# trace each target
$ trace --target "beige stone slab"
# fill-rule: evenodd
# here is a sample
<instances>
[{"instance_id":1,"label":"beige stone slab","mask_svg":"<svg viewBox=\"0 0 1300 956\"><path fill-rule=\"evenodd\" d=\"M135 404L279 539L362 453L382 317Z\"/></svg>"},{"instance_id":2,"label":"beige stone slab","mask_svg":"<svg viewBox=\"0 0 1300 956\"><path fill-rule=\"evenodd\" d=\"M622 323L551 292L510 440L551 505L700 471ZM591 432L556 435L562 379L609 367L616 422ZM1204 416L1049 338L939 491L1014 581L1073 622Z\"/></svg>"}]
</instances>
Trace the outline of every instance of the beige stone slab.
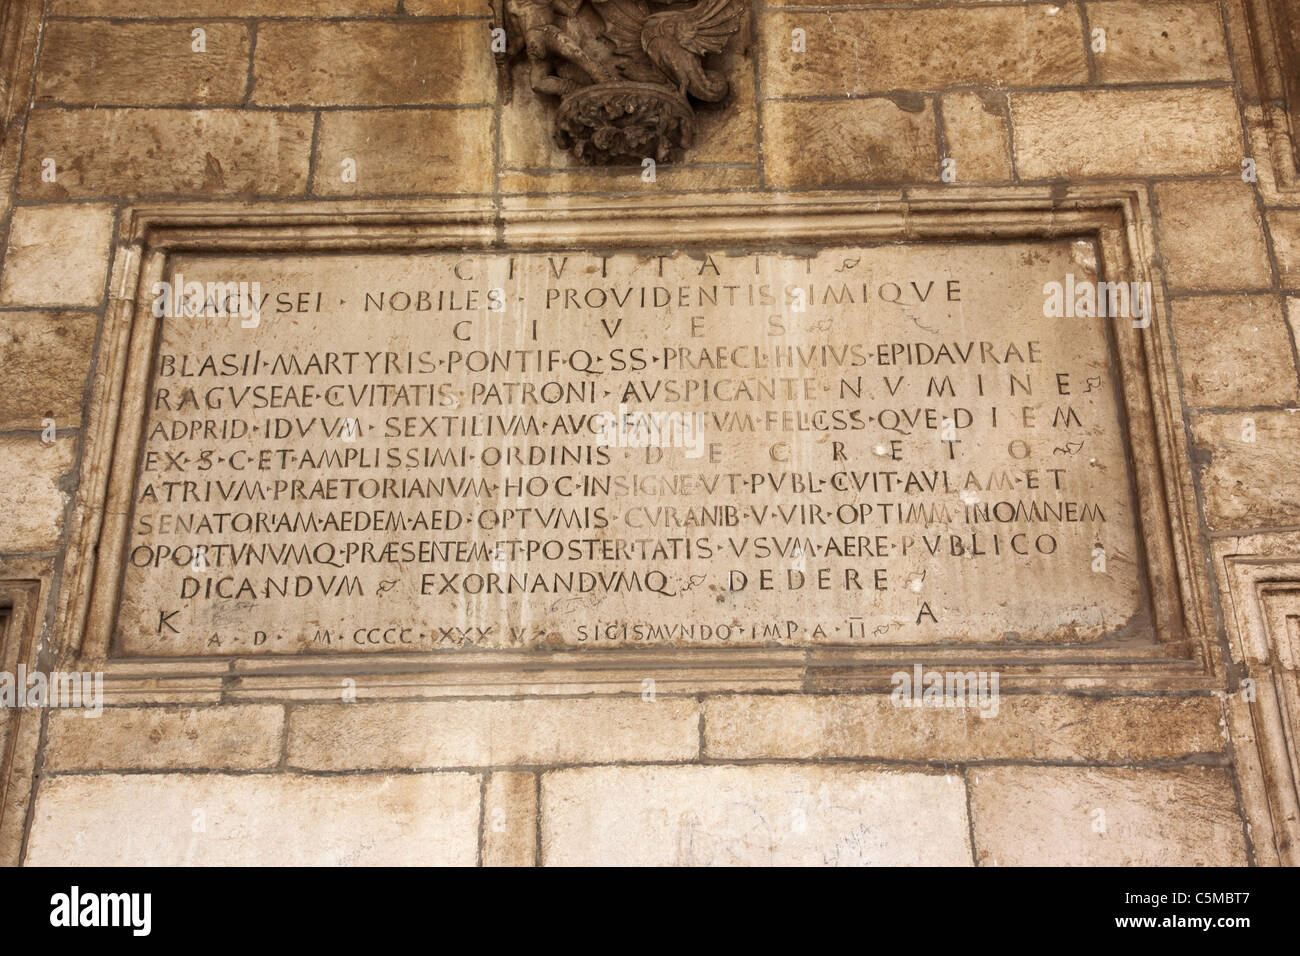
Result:
<instances>
[{"instance_id":1,"label":"beige stone slab","mask_svg":"<svg viewBox=\"0 0 1300 956\"><path fill-rule=\"evenodd\" d=\"M99 104L129 106L192 105L235 105L246 91L251 29L246 25L222 22L174 21L163 24L125 24L103 21L53 21L46 27L37 78L36 101L80 105ZM201 52L194 50L196 29L204 30Z\"/></svg>"},{"instance_id":2,"label":"beige stone slab","mask_svg":"<svg viewBox=\"0 0 1300 956\"><path fill-rule=\"evenodd\" d=\"M553 136L555 106L552 98L539 96L531 89L529 68L525 58L512 64L507 74L511 86L508 97L502 92L501 112L501 164L503 168L547 168L560 169L571 166L574 172L581 172L588 167L581 166L555 144Z\"/></svg>"},{"instance_id":3,"label":"beige stone slab","mask_svg":"<svg viewBox=\"0 0 1300 956\"><path fill-rule=\"evenodd\" d=\"M652 701L630 698L495 701L385 702L295 706L290 713L288 762L291 767L317 770L534 765L695 759L698 755L698 706L694 700L660 697Z\"/></svg>"},{"instance_id":4,"label":"beige stone slab","mask_svg":"<svg viewBox=\"0 0 1300 956\"><path fill-rule=\"evenodd\" d=\"M1219 726L1220 705L1212 698L1114 697L1003 694L995 701L972 701L969 707L900 707L886 695L732 695L706 698L704 706L705 755L714 759L815 759L838 758L963 761L993 759L1016 759L1119 762L1182 759L1196 754L1224 752L1226 744Z\"/></svg>"},{"instance_id":5,"label":"beige stone slab","mask_svg":"<svg viewBox=\"0 0 1300 956\"><path fill-rule=\"evenodd\" d=\"M493 187L493 111L484 107L452 110L394 110L336 111L322 113L312 194L333 197L425 193L488 193Z\"/></svg>"},{"instance_id":6,"label":"beige stone slab","mask_svg":"<svg viewBox=\"0 0 1300 956\"><path fill-rule=\"evenodd\" d=\"M550 772L543 776L541 803L542 861L545 865L746 865L971 865L965 786L961 776L836 767L754 765L741 767L700 767L585 768Z\"/></svg>"},{"instance_id":7,"label":"beige stone slab","mask_svg":"<svg viewBox=\"0 0 1300 956\"><path fill-rule=\"evenodd\" d=\"M938 182L940 173L933 106L930 99L918 96L898 102L889 98L872 98L834 102L767 102L762 105L765 168L769 185L780 188L819 188L855 185L882 185L915 182Z\"/></svg>"},{"instance_id":8,"label":"beige stone slab","mask_svg":"<svg viewBox=\"0 0 1300 956\"><path fill-rule=\"evenodd\" d=\"M1300 288L1300 210L1290 209L1273 209L1266 213L1268 229L1271 236L1279 270L1279 277L1284 287L1290 289Z\"/></svg>"},{"instance_id":9,"label":"beige stone slab","mask_svg":"<svg viewBox=\"0 0 1300 956\"><path fill-rule=\"evenodd\" d=\"M1198 414L1191 418L1192 434L1199 457L1201 482L1207 523L1212 530L1266 528L1300 525L1300 476L1296 469L1296 450L1300 445L1300 408L1283 411L1256 411Z\"/></svg>"},{"instance_id":10,"label":"beige stone slab","mask_svg":"<svg viewBox=\"0 0 1300 956\"><path fill-rule=\"evenodd\" d=\"M54 777L43 781L36 801L26 863L37 866L269 866L473 865L476 861L481 788L477 776L468 774L425 774L336 776L193 774L101 775Z\"/></svg>"},{"instance_id":11,"label":"beige stone slab","mask_svg":"<svg viewBox=\"0 0 1300 956\"><path fill-rule=\"evenodd\" d=\"M48 723L44 767L47 772L78 770L177 770L186 769L245 770L271 768L279 763L283 742L284 708L279 705L248 705L174 708L144 707L108 707L96 718L71 710L52 711Z\"/></svg>"},{"instance_id":12,"label":"beige stone slab","mask_svg":"<svg viewBox=\"0 0 1300 956\"><path fill-rule=\"evenodd\" d=\"M104 689L105 705L120 705L187 704L219 703L223 701L222 681L220 677L185 678L106 679Z\"/></svg>"},{"instance_id":13,"label":"beige stone slab","mask_svg":"<svg viewBox=\"0 0 1300 956\"><path fill-rule=\"evenodd\" d=\"M1096 249L1081 240L1040 242L826 246L809 255L666 246L662 254L516 251L289 256L175 256L169 268L188 283L246 283L273 304L254 328L231 316L165 316L143 424L146 449L131 497L132 527L116 628L128 655L312 654L676 647L726 651L738 647L1094 642L1140 621L1144 596L1130 489L1105 323L1052 317L1044 286L1096 274ZM623 408L688 425L649 450L638 436L606 434ZM499 288L504 315L486 305ZM1072 586L1042 590L1063 574ZM1093 570L1099 543L1108 563Z\"/></svg>"},{"instance_id":14,"label":"beige stone slab","mask_svg":"<svg viewBox=\"0 0 1300 956\"><path fill-rule=\"evenodd\" d=\"M978 863L987 866L1239 866L1247 863L1242 824L1229 770L1223 768L1193 767L1165 770L1141 770L1043 767L983 767L970 770L971 808Z\"/></svg>"},{"instance_id":15,"label":"beige stone slab","mask_svg":"<svg viewBox=\"0 0 1300 956\"><path fill-rule=\"evenodd\" d=\"M1159 241L1167 281L1172 289L1206 291L1268 288L1272 281L1263 229L1252 187L1237 178L1215 182L1173 182L1156 184Z\"/></svg>"},{"instance_id":16,"label":"beige stone slab","mask_svg":"<svg viewBox=\"0 0 1300 956\"><path fill-rule=\"evenodd\" d=\"M616 194L620 195L651 194L705 190L756 190L760 184L757 166L706 166L687 164L658 166L654 182L645 181L637 167L613 167L604 169L583 167L564 168L555 170L503 170L500 177L500 187L503 194L529 194L545 197L553 196L556 192Z\"/></svg>"},{"instance_id":17,"label":"beige stone slab","mask_svg":"<svg viewBox=\"0 0 1300 956\"><path fill-rule=\"evenodd\" d=\"M776 0L765 5L775 7L790 6L816 8L821 7L834 7L843 6L866 7L881 6L886 7L899 5L897 0L860 0L852 4L846 4L839 0ZM985 4L1000 4L1005 0L946 0L947 6L975 6Z\"/></svg>"},{"instance_id":18,"label":"beige stone slab","mask_svg":"<svg viewBox=\"0 0 1300 956\"><path fill-rule=\"evenodd\" d=\"M1200 80L1232 80L1231 71L1218 4L1213 2L1131 2L1088 3L1086 7L1090 31L1104 30L1104 50L1093 49L1098 80L1103 83L1186 82Z\"/></svg>"},{"instance_id":19,"label":"beige stone slab","mask_svg":"<svg viewBox=\"0 0 1300 956\"><path fill-rule=\"evenodd\" d=\"M66 476L74 469L77 439L73 437L61 437L47 444L34 434L30 436L0 438L0 552L35 552L53 550L58 544L65 509L70 496L64 489Z\"/></svg>"},{"instance_id":20,"label":"beige stone slab","mask_svg":"<svg viewBox=\"0 0 1300 956\"><path fill-rule=\"evenodd\" d=\"M533 668L516 672L507 663L479 673L469 669L446 672L415 673L378 678L370 675L358 682L355 689L358 701L382 699L436 699L474 697L573 697L596 693L604 695L641 695L651 680L658 695L680 697L720 691L791 691L805 688L804 668L794 663L782 670L763 668L701 668L697 676L690 667L682 673L666 674L632 665L619 672L595 674L585 668L571 671L557 665L549 665L543 672ZM230 699L260 700L267 699L333 702L339 700L339 680L329 675L306 679L296 674L276 676L272 673L239 678L238 684L225 690ZM260 658L253 658L275 664L282 662Z\"/></svg>"},{"instance_id":21,"label":"beige stone slab","mask_svg":"<svg viewBox=\"0 0 1300 956\"><path fill-rule=\"evenodd\" d=\"M954 160L953 174L955 183L989 182L1007 182L1013 174L1010 152L1009 121L1005 94L995 93L956 92L944 94L940 102L947 147L946 157Z\"/></svg>"},{"instance_id":22,"label":"beige stone slab","mask_svg":"<svg viewBox=\"0 0 1300 956\"><path fill-rule=\"evenodd\" d=\"M758 160L758 109L752 60L733 49L717 57L718 69L727 76L730 88L726 101L716 104L701 104L694 108L697 120L694 144L687 152L688 159L695 163L735 163L756 164Z\"/></svg>"},{"instance_id":23,"label":"beige stone slab","mask_svg":"<svg viewBox=\"0 0 1300 956\"><path fill-rule=\"evenodd\" d=\"M14 211L10 227L0 288L0 304L36 306L96 306L103 297L114 218L111 206L71 204L36 207L20 207Z\"/></svg>"},{"instance_id":24,"label":"beige stone slab","mask_svg":"<svg viewBox=\"0 0 1300 956\"><path fill-rule=\"evenodd\" d=\"M40 429L45 418L53 418L56 428L76 427L81 423L84 395L98 321L95 313L61 312L0 312L0 430Z\"/></svg>"},{"instance_id":25,"label":"beige stone slab","mask_svg":"<svg viewBox=\"0 0 1300 956\"><path fill-rule=\"evenodd\" d=\"M1173 306L1173 324L1186 400L1191 407L1296 404L1300 399L1293 350L1281 302L1274 297L1237 295L1177 299Z\"/></svg>"},{"instance_id":26,"label":"beige stone slab","mask_svg":"<svg viewBox=\"0 0 1300 956\"><path fill-rule=\"evenodd\" d=\"M1014 93L1010 96L1017 170L1022 179L1041 179L1239 173L1243 143L1240 119L1232 90L1224 88L1152 90L1102 90Z\"/></svg>"},{"instance_id":27,"label":"beige stone slab","mask_svg":"<svg viewBox=\"0 0 1300 956\"><path fill-rule=\"evenodd\" d=\"M259 29L253 67L255 83L251 101L261 105L370 105L481 104L495 99L495 71L487 47L485 24L472 21L393 23L371 22L264 23Z\"/></svg>"},{"instance_id":28,"label":"beige stone slab","mask_svg":"<svg viewBox=\"0 0 1300 956\"><path fill-rule=\"evenodd\" d=\"M534 773L516 772L499 772L488 775L484 791L483 825L481 862L485 866L505 866L526 867L535 865L537 840L537 777Z\"/></svg>"},{"instance_id":29,"label":"beige stone slab","mask_svg":"<svg viewBox=\"0 0 1300 956\"><path fill-rule=\"evenodd\" d=\"M1288 296L1285 300L1285 311L1287 323L1290 333L1291 341L1300 345L1300 298Z\"/></svg>"},{"instance_id":30,"label":"beige stone slab","mask_svg":"<svg viewBox=\"0 0 1300 956\"><path fill-rule=\"evenodd\" d=\"M57 16L109 16L121 18L142 18L184 16L234 17L295 17L369 15L394 14L400 0L51 0L51 14Z\"/></svg>"},{"instance_id":31,"label":"beige stone slab","mask_svg":"<svg viewBox=\"0 0 1300 956\"><path fill-rule=\"evenodd\" d=\"M1088 80L1081 22L1075 5L1033 4L991 7L940 7L894 10L847 10L824 13L769 12L760 16L764 95L778 97L816 94L845 95L902 90L933 90L963 84L1022 87L1084 83ZM804 30L806 50L795 50L795 29Z\"/></svg>"},{"instance_id":32,"label":"beige stone slab","mask_svg":"<svg viewBox=\"0 0 1300 956\"><path fill-rule=\"evenodd\" d=\"M408 16L490 16L492 10L490 0L404 0L403 9Z\"/></svg>"},{"instance_id":33,"label":"beige stone slab","mask_svg":"<svg viewBox=\"0 0 1300 956\"><path fill-rule=\"evenodd\" d=\"M301 195L306 188L313 123L311 114L227 110L135 109L45 109L34 112L28 122L20 191L24 196L42 198L154 195L195 195L210 197ZM58 177L52 184L41 179L41 158L54 158Z\"/></svg>"}]
</instances>

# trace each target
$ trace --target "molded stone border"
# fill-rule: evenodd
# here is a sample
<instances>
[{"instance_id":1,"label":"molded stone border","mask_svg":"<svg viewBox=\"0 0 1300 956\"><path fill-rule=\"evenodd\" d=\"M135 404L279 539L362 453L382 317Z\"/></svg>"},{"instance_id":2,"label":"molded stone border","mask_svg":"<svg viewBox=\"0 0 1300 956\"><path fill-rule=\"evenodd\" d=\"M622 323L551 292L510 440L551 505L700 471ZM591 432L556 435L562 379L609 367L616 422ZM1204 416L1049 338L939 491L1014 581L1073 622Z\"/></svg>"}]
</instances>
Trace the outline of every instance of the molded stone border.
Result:
<instances>
[{"instance_id":1,"label":"molded stone border","mask_svg":"<svg viewBox=\"0 0 1300 956\"><path fill-rule=\"evenodd\" d=\"M903 665L999 667L1004 690L1202 690L1221 688L1202 555L1202 538L1154 243L1146 185L1073 188L937 188L873 193L826 193L786 200L739 195L665 196L606 201L514 200L495 206L436 202L147 204L124 209L115 248L111 290L86 426L81 472L55 626L57 660L105 671L109 700L337 698L342 677L353 677L365 697L636 693L649 677L666 693L743 690L889 689L889 675ZM97 557L124 553L134 468L114 464L133 461L143 435L145 393L124 383L147 381L158 322L135 302L163 275L171 252L292 254L307 251L415 251L425 249L549 249L681 246L1056 239L1067 237L1094 240L1107 279L1153 283L1153 325L1140 333L1120 319L1113 330L1136 488L1138 527L1151 589L1152 628L1144 637L1122 644L1036 648L944 647L510 651L269 658L107 659L121 568Z\"/></svg>"},{"instance_id":2,"label":"molded stone border","mask_svg":"<svg viewBox=\"0 0 1300 956\"><path fill-rule=\"evenodd\" d=\"M1231 554L1222 561L1231 601L1230 631L1234 676L1228 702L1244 806L1250 822L1256 860L1265 865L1300 865L1300 715L1300 557L1276 557L1248 554ZM1253 701L1242 692L1248 687L1253 693Z\"/></svg>"},{"instance_id":3,"label":"molded stone border","mask_svg":"<svg viewBox=\"0 0 1300 956\"><path fill-rule=\"evenodd\" d=\"M43 20L44 0L7 0L0 8L0 218L7 216L12 198L11 187L18 174L18 159L34 81L34 68Z\"/></svg>"},{"instance_id":4,"label":"molded stone border","mask_svg":"<svg viewBox=\"0 0 1300 956\"><path fill-rule=\"evenodd\" d=\"M43 731L43 710L16 708L6 714L10 725L8 734L0 740L0 851L0 866L18 865L23 852L35 779L39 772L38 758ZM0 565L0 606L7 613L0 630L0 670L15 675L20 664L31 672L43 664L40 639L52 574L51 563L40 559L9 560Z\"/></svg>"},{"instance_id":5,"label":"molded stone border","mask_svg":"<svg viewBox=\"0 0 1300 956\"><path fill-rule=\"evenodd\" d=\"M1261 189L1268 201L1293 203L1300 188L1300 156L1296 145L1300 116L1291 114L1300 111L1300 87L1288 91L1285 43L1279 31L1277 6L1294 0L1240 0L1242 20L1246 34L1244 41L1250 52L1246 68L1253 67L1252 83L1243 78L1243 95L1247 97L1247 120L1252 132L1258 136L1254 144L1254 157L1262 168ZM1300 82L1300 62L1289 67ZM1300 16L1300 5L1296 5L1293 15Z\"/></svg>"}]
</instances>

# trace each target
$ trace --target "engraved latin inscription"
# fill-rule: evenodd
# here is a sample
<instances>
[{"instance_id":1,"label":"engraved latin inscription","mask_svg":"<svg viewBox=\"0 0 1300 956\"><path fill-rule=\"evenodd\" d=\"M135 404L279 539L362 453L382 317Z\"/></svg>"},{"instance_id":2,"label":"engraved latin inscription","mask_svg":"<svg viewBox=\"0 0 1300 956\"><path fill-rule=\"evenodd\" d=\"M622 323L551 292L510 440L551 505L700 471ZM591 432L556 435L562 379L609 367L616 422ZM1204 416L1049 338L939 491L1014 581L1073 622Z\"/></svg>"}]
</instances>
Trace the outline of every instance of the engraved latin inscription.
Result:
<instances>
[{"instance_id":1,"label":"engraved latin inscription","mask_svg":"<svg viewBox=\"0 0 1300 956\"><path fill-rule=\"evenodd\" d=\"M1124 321L1044 315L1045 284L1096 281L1092 245L1067 240L772 250L511 251L260 257L177 256L168 264L174 295L158 295L161 329L146 398L116 636L119 653L155 655L318 654L516 648L700 647L1094 642L1122 631L1144 612L1145 598L1110 336L1136 333Z\"/></svg>"}]
</instances>

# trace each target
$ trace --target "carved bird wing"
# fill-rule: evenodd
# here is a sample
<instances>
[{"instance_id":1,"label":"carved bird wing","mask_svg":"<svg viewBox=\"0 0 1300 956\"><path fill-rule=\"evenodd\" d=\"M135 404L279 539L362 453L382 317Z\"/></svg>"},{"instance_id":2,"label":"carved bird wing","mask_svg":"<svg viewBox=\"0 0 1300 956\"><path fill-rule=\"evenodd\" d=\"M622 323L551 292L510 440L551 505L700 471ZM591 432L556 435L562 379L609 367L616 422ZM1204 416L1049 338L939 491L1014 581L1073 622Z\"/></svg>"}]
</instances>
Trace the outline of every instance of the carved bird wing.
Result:
<instances>
[{"instance_id":1,"label":"carved bird wing","mask_svg":"<svg viewBox=\"0 0 1300 956\"><path fill-rule=\"evenodd\" d=\"M643 0L606 0L597 6L606 26L605 34L614 44L614 53L629 56L641 55L641 34L646 21L650 16L650 11Z\"/></svg>"},{"instance_id":2,"label":"carved bird wing","mask_svg":"<svg viewBox=\"0 0 1300 956\"><path fill-rule=\"evenodd\" d=\"M685 11L674 11L656 15L674 21L672 25L678 41L683 48L698 55L721 52L729 39L740 27L744 13L744 4L733 0L701 0L694 7Z\"/></svg>"}]
</instances>

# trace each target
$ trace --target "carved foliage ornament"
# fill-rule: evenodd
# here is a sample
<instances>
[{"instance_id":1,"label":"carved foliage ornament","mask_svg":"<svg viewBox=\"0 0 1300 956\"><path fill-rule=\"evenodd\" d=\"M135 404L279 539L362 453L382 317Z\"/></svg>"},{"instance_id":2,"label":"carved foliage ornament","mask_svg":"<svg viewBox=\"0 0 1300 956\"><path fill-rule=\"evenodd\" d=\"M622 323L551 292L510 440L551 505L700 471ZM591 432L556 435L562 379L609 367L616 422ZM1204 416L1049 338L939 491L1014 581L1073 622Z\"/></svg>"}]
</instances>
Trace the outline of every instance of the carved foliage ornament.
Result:
<instances>
[{"instance_id":1,"label":"carved foliage ornament","mask_svg":"<svg viewBox=\"0 0 1300 956\"><path fill-rule=\"evenodd\" d=\"M586 164L641 163L646 157L664 163L692 144L696 129L692 100L715 103L726 98L730 87L724 74L706 67L706 56L720 53L745 20L745 0L697 0L693 3L637 0L495 0L497 25L504 28L504 49L498 49L497 59L507 101L511 92L509 65L521 53L526 56L530 86L536 95L559 99L554 132L555 142Z\"/></svg>"}]
</instances>

